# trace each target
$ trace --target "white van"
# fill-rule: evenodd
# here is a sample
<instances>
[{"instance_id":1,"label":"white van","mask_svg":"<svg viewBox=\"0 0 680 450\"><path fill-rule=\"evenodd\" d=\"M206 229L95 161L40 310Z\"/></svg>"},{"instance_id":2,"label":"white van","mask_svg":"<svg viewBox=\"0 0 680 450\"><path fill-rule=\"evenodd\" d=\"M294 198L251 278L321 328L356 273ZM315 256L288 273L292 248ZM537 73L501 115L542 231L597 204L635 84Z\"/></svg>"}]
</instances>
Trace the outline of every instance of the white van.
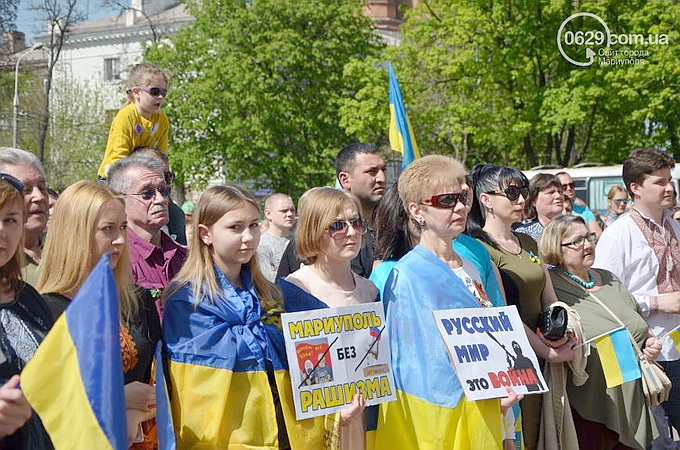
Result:
<instances>
[{"instance_id":1,"label":"white van","mask_svg":"<svg viewBox=\"0 0 680 450\"><path fill-rule=\"evenodd\" d=\"M615 184L625 188L622 176L622 165L606 166L595 163L583 163L570 168L561 168L553 166L543 168L538 167L522 172L530 179L538 173L545 173L556 174L562 172L566 172L574 179L576 195L587 203L592 211L598 211L601 215L606 213L607 209L607 197L610 186ZM680 164L676 164L675 168L671 172L676 193L680 192Z\"/></svg>"}]
</instances>

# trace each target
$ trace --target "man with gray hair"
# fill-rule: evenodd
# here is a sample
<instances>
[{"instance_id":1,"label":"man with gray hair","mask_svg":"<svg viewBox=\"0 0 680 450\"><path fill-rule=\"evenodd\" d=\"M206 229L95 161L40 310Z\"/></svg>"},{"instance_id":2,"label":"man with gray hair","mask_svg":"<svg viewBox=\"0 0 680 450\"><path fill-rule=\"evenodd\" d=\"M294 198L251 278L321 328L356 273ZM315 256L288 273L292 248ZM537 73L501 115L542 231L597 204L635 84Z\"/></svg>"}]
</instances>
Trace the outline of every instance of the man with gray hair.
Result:
<instances>
[{"instance_id":1,"label":"man with gray hair","mask_svg":"<svg viewBox=\"0 0 680 450\"><path fill-rule=\"evenodd\" d=\"M35 155L26 151L14 148L0 147L0 173L6 173L15 177L24 185L24 196L26 212L26 220L24 226L24 248L27 264L24 268L22 275L24 280L29 284L34 285L38 278L38 265L40 261L42 252L40 239L42 234L45 230L48 218L48 196L44 170L41 163Z\"/></svg>"},{"instance_id":2,"label":"man with gray hair","mask_svg":"<svg viewBox=\"0 0 680 450\"><path fill-rule=\"evenodd\" d=\"M137 284L150 290L161 313L160 300L160 291L165 288L181 267L186 257L186 251L161 230L169 221L168 208L170 188L165 181L162 164L157 160L141 155L134 155L117 161L109 168L107 181L109 186L125 196L125 209L128 221L127 237L130 258L134 279Z\"/></svg>"}]
</instances>

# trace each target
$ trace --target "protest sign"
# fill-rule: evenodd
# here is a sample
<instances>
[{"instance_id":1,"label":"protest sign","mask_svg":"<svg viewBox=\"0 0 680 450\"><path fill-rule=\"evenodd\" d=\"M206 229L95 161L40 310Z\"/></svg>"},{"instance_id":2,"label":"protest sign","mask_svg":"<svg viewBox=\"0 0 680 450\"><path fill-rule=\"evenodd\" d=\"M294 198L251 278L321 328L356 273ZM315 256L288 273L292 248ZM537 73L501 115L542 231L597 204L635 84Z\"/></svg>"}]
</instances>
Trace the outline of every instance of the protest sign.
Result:
<instances>
[{"instance_id":1,"label":"protest sign","mask_svg":"<svg viewBox=\"0 0 680 450\"><path fill-rule=\"evenodd\" d=\"M293 313L282 314L283 329L297 419L299 420L340 411L352 402L355 393L362 393L368 406L395 399L394 381L391 369L391 359L388 333L386 329L382 302L345 307L322 309Z\"/></svg>"},{"instance_id":2,"label":"protest sign","mask_svg":"<svg viewBox=\"0 0 680 450\"><path fill-rule=\"evenodd\" d=\"M491 308L469 308L433 311L438 329L445 342L451 361L468 400L477 400L507 396L506 387L510 387L518 394L534 394L547 392L547 386L539 367L538 361L527 339L523 325L515 306Z\"/></svg>"}]
</instances>

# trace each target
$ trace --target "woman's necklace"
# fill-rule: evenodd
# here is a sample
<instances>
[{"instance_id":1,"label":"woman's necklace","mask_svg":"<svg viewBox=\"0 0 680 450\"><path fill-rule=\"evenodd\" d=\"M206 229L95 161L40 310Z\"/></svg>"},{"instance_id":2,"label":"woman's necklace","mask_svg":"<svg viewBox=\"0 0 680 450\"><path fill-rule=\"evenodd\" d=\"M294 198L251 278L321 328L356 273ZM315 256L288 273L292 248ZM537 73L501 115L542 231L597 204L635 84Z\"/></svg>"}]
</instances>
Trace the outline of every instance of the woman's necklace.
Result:
<instances>
[{"instance_id":1,"label":"woman's necklace","mask_svg":"<svg viewBox=\"0 0 680 450\"><path fill-rule=\"evenodd\" d=\"M507 246L503 245L500 241L496 241L500 248L505 251L511 254L511 255L518 256L521 260L522 256L522 249L521 245L518 241L514 240L511 241L515 244L516 244L519 250L511 251ZM516 236L515 239L517 239Z\"/></svg>"},{"instance_id":2,"label":"woman's necklace","mask_svg":"<svg viewBox=\"0 0 680 450\"><path fill-rule=\"evenodd\" d=\"M589 281L584 281L578 277L567 271L558 266L554 267L558 272L566 277L575 283L581 286L586 289L592 289L595 285L595 281L592 275L589 270L588 273Z\"/></svg>"}]
</instances>

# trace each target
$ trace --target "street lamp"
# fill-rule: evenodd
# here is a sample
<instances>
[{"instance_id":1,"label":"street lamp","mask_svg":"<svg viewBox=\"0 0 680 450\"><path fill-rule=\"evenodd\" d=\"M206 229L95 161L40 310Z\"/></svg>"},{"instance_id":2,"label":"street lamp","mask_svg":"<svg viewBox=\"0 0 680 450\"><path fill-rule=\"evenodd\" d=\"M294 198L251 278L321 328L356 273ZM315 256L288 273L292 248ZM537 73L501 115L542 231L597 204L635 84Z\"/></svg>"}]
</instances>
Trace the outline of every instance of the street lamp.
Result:
<instances>
[{"instance_id":1,"label":"street lamp","mask_svg":"<svg viewBox=\"0 0 680 450\"><path fill-rule=\"evenodd\" d=\"M17 60L15 68L15 80L13 106L13 147L18 149L18 110L19 104L18 87L19 83L18 82L19 66L21 61L26 55L35 50L40 49L44 47L44 43L37 43L23 53Z\"/></svg>"}]
</instances>

